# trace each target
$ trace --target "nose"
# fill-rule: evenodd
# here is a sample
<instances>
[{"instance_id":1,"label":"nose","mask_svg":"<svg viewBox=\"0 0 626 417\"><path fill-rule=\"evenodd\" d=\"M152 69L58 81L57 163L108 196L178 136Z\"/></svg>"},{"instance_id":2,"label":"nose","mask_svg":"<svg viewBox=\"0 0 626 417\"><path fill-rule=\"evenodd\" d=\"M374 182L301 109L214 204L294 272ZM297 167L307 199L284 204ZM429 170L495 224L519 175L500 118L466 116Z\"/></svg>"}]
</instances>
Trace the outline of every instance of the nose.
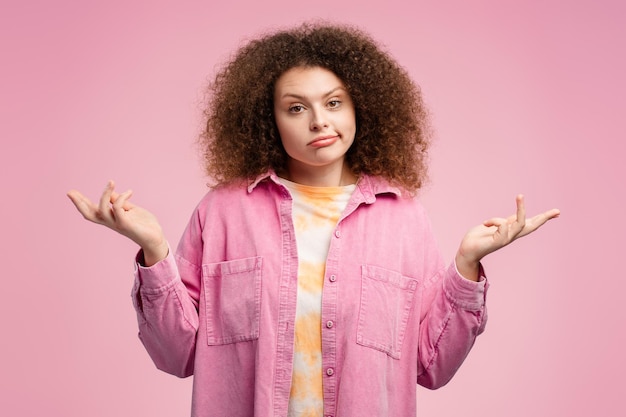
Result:
<instances>
[{"instance_id":1,"label":"nose","mask_svg":"<svg viewBox=\"0 0 626 417\"><path fill-rule=\"evenodd\" d=\"M324 129L328 127L329 125L323 111L319 110L318 110L311 112L312 117L310 125L310 129L313 131L319 131Z\"/></svg>"}]
</instances>

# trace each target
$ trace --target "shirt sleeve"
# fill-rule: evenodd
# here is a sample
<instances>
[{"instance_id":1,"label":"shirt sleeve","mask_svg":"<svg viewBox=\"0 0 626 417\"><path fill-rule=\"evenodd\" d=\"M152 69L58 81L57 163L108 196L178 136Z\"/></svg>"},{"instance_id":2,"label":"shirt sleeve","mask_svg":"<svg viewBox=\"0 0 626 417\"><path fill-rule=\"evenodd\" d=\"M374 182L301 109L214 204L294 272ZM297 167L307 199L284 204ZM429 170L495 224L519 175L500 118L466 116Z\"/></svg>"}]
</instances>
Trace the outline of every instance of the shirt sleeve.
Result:
<instances>
[{"instance_id":1,"label":"shirt sleeve","mask_svg":"<svg viewBox=\"0 0 626 417\"><path fill-rule=\"evenodd\" d=\"M477 336L484 331L487 319L486 296L489 284L482 265L479 266L479 281L475 282L465 278L459 273L454 261L446 267L432 232L430 221L423 211L423 234L424 256L423 260L425 281L421 299L418 351L418 367L417 382L426 388L435 389L448 383L466 358L474 344Z\"/></svg>"},{"instance_id":2,"label":"shirt sleeve","mask_svg":"<svg viewBox=\"0 0 626 417\"><path fill-rule=\"evenodd\" d=\"M488 284L482 265L480 267L480 277L478 282L471 281L464 278L457 271L456 265L453 263L441 271L425 292L425 301L423 317L420 327L420 337L418 373L418 383L426 388L435 389L445 385L452 378L463 362L474 344L476 337L484 331L487 318L486 303L485 303Z\"/></svg>"},{"instance_id":3,"label":"shirt sleeve","mask_svg":"<svg viewBox=\"0 0 626 417\"><path fill-rule=\"evenodd\" d=\"M156 366L166 372L181 377L193 375L196 335L199 323L198 310L198 301L201 276L201 267L189 262L182 255L181 245L190 248L190 251L201 253L202 245L200 241L195 245L191 244L190 240L199 235L199 223L192 218L175 255L170 251L165 259L149 267L142 266L140 261L144 255L140 252L137 256L135 267L135 280L131 295L137 315L140 339Z\"/></svg>"}]
</instances>

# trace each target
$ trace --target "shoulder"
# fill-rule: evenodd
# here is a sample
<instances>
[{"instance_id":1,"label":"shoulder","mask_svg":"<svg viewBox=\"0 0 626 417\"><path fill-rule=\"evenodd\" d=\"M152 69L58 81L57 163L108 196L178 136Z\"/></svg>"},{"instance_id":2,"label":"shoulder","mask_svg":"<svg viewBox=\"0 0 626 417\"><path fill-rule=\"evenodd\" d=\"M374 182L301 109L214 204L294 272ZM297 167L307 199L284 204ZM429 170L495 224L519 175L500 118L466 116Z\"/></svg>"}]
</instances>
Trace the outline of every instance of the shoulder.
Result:
<instances>
[{"instance_id":1,"label":"shoulder","mask_svg":"<svg viewBox=\"0 0 626 417\"><path fill-rule=\"evenodd\" d=\"M259 212L276 206L277 202L283 196L288 194L283 190L283 186L274 182L271 178L267 177L254 182L244 180L234 181L216 186L207 191L198 204L195 211L200 218L205 218L209 212L213 217L221 212L224 217L234 216L238 213L251 212Z\"/></svg>"},{"instance_id":2,"label":"shoulder","mask_svg":"<svg viewBox=\"0 0 626 417\"><path fill-rule=\"evenodd\" d=\"M368 196L389 195L394 196L401 200L405 200L416 201L417 191L408 190L400 185L392 182L383 176L362 174L357 183L358 187L364 195Z\"/></svg>"},{"instance_id":3,"label":"shoulder","mask_svg":"<svg viewBox=\"0 0 626 417\"><path fill-rule=\"evenodd\" d=\"M367 223L369 228L377 228L415 233L428 227L429 221L426 211L418 196L403 192L400 188L392 186L383 178L371 176L364 176L359 182L352 199L352 206L358 219Z\"/></svg>"},{"instance_id":4,"label":"shoulder","mask_svg":"<svg viewBox=\"0 0 626 417\"><path fill-rule=\"evenodd\" d=\"M391 183L386 178L379 176L363 175L357 184L359 192L362 194L366 203L371 203L382 200L390 202L391 205L398 206L411 207L423 213L424 209L418 197L417 193L413 193Z\"/></svg>"}]
</instances>

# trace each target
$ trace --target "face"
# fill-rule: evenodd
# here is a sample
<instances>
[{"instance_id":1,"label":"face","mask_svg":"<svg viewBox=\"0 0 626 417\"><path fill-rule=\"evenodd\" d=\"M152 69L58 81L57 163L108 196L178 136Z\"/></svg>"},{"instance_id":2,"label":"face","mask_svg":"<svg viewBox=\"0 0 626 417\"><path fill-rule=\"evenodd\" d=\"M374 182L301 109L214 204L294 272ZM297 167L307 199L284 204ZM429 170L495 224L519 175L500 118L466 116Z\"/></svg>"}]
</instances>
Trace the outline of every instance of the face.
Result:
<instances>
[{"instance_id":1,"label":"face","mask_svg":"<svg viewBox=\"0 0 626 417\"><path fill-rule=\"evenodd\" d=\"M274 111L277 125L283 146L288 155L288 173L292 181L313 185L340 185L346 181L345 154L352 144L356 133L355 110L349 94L341 80L332 71L319 67L296 67L287 71L277 80L274 97Z\"/></svg>"}]
</instances>

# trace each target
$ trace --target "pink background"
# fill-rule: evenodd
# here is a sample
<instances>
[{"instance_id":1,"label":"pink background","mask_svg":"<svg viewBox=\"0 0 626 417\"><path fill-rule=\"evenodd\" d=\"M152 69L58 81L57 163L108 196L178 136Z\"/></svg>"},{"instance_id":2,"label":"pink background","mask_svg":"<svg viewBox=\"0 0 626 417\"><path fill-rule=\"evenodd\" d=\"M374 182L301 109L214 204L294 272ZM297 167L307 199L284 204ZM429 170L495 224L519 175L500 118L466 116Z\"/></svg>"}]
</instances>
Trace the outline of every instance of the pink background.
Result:
<instances>
[{"instance_id":1,"label":"pink background","mask_svg":"<svg viewBox=\"0 0 626 417\"><path fill-rule=\"evenodd\" d=\"M515 193L525 192L529 213L559 206L563 215L536 234L484 260L492 285L489 296L490 324L452 383L437 391L417 390L419 416L614 416L623 413L625 343L624 208L623 122L626 91L626 8L621 1L419 1L410 6L395 0L368 5L363 1L225 1L216 6L207 1L179 1L177 6L162 1L3 1L0 10L0 128L2 296L0 300L0 414L15 416L180 416L189 414L191 379L180 380L155 369L136 336L136 323L129 296L135 247L120 236L83 221L64 195L74 187L96 199L108 179L115 179L122 190L133 186L136 201L156 212L174 245L196 203L206 190L194 141L201 127L200 111L204 86L216 67L234 48L261 31L316 18L357 24L381 41L421 85L432 114L438 138L432 152L432 184L423 193L444 253L450 260L465 230L489 217L513 213Z\"/></svg>"}]
</instances>

